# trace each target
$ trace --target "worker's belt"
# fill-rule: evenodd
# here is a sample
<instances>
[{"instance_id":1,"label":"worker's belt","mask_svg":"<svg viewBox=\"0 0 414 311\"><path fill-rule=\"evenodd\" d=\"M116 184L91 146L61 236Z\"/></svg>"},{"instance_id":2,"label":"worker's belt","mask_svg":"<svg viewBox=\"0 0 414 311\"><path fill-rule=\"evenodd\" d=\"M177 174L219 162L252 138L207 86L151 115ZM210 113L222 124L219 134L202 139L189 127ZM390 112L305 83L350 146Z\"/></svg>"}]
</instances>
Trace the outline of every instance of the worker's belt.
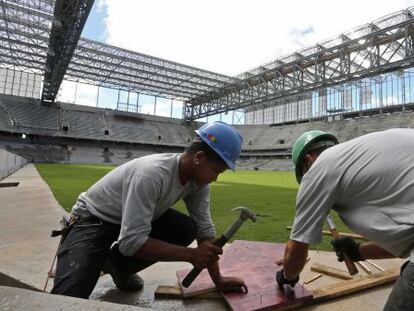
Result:
<instances>
[{"instance_id":1,"label":"worker's belt","mask_svg":"<svg viewBox=\"0 0 414 311\"><path fill-rule=\"evenodd\" d=\"M60 230L52 230L51 235L51 237L62 236L62 240L65 237L69 230L78 219L78 217L76 216L71 215L70 217L66 216L63 216L60 222L61 228Z\"/></svg>"}]
</instances>

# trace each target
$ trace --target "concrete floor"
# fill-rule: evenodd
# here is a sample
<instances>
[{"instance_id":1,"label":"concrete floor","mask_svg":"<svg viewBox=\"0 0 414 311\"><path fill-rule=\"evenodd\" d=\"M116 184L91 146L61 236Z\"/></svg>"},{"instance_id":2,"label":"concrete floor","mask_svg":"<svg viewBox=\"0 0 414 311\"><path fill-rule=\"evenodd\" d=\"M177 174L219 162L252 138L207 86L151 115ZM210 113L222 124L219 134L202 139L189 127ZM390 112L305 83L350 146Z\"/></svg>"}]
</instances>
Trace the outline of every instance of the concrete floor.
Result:
<instances>
[{"instance_id":1,"label":"concrete floor","mask_svg":"<svg viewBox=\"0 0 414 311\"><path fill-rule=\"evenodd\" d=\"M57 246L58 238L50 238L50 230L59 228L59 221L62 215L66 213L58 204L48 187L39 175L33 165L29 164L2 182L20 182L19 187L0 188L1 205L0 210L0 272L40 289L43 289L49 267ZM95 300L122 304L113 310L138 310L142 307L154 310L229 310L223 299L154 299L154 292L158 285L177 285L175 271L192 267L187 263L178 262L176 263L158 263L139 273L145 282L144 290L134 293L122 292L117 289L109 276L102 276L89 300L85 300L59 296L55 296L19 289L0 287L0 310L60 310L60 303L67 302L67 306L76 306L78 310L81 303L84 310L106 310L106 304L98 304ZM334 307L336 311L355 309L368 310L381 310L393 285L388 285L316 305L300 308L306 310L331 311ZM316 273L310 271L310 266L316 262L345 270L344 264L337 262L335 254L331 252L310 251L310 259L301 276L301 280L305 280ZM326 275L306 286L311 290L341 281ZM401 265L404 260L398 259L391 260L378 260L374 262L385 268ZM49 309L43 309L43 305L51 305ZM136 306L132 309L128 308L124 305ZM50 291L52 280L51 280L48 287ZM61 310L73 310L68 307ZM2 285L1 274L0 275L0 285ZM376 268L370 267L375 272Z\"/></svg>"}]
</instances>

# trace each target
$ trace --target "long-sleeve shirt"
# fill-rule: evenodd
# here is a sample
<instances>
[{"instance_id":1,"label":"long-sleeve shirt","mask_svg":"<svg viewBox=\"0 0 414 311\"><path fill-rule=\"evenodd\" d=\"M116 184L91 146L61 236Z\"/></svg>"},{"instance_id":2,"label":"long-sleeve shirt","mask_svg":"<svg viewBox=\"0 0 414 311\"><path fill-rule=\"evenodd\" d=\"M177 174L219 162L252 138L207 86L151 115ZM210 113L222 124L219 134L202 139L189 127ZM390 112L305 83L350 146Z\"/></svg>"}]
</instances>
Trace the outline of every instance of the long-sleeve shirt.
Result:
<instances>
[{"instance_id":1,"label":"long-sleeve shirt","mask_svg":"<svg viewBox=\"0 0 414 311\"><path fill-rule=\"evenodd\" d=\"M106 175L85 192L80 194L77 202L73 208L72 213L79 215L93 215L105 221L121 226L118 242L120 251L126 256L133 256L148 238L151 230L151 222L157 219L179 200L183 199L190 215L195 222L197 229L197 239L213 238L215 234L215 228L211 218L209 197L210 193L210 186L199 187L193 182L188 182L182 186L179 176L179 164L180 154L155 154L132 160L116 168Z\"/></svg>"}]
</instances>

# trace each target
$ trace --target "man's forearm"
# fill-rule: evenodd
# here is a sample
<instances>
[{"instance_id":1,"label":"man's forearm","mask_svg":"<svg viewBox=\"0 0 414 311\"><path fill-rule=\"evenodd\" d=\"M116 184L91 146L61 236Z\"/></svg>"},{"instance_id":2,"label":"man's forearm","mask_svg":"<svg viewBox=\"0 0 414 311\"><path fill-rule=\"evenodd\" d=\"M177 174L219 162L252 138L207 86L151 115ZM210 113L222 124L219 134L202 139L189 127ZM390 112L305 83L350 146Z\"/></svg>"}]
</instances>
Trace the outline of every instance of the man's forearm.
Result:
<instances>
[{"instance_id":1,"label":"man's forearm","mask_svg":"<svg viewBox=\"0 0 414 311\"><path fill-rule=\"evenodd\" d=\"M219 267L218 261L215 262L209 266L207 268L209 272L210 276L214 283L216 283L221 280L221 275Z\"/></svg>"},{"instance_id":2,"label":"man's forearm","mask_svg":"<svg viewBox=\"0 0 414 311\"><path fill-rule=\"evenodd\" d=\"M140 248L133 256L137 258L141 258L153 261L182 261L191 262L194 255L194 249L173 244L168 243L160 240L149 238Z\"/></svg>"},{"instance_id":3,"label":"man's forearm","mask_svg":"<svg viewBox=\"0 0 414 311\"><path fill-rule=\"evenodd\" d=\"M391 258L395 258L395 255L394 255L381 247L377 244L370 242L366 243L364 243L359 246L359 250L362 259L380 259Z\"/></svg>"},{"instance_id":4,"label":"man's forearm","mask_svg":"<svg viewBox=\"0 0 414 311\"><path fill-rule=\"evenodd\" d=\"M288 280L292 280L296 278L300 273L305 265L308 253L308 244L303 243L291 240L289 240L286 245L284 259L284 270L285 276Z\"/></svg>"}]
</instances>

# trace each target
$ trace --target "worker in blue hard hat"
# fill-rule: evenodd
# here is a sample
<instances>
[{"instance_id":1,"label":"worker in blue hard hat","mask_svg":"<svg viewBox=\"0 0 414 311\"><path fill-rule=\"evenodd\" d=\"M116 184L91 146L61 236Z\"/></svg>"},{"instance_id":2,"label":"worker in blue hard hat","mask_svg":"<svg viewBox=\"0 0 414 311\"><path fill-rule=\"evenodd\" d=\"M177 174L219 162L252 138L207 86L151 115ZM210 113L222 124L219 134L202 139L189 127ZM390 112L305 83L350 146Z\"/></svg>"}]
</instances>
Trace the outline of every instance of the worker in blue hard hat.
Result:
<instances>
[{"instance_id":1,"label":"worker in blue hard hat","mask_svg":"<svg viewBox=\"0 0 414 311\"><path fill-rule=\"evenodd\" d=\"M218 262L222 249L214 245L215 229L210 213L210 183L216 181L219 175L229 168L235 170L235 163L241 153L242 137L234 128L222 122L214 122L206 124L197 130L195 139L184 153L155 154L135 159L117 167L80 195L72 210L72 219L71 224L59 247L56 273L52 293L84 298L88 298L95 286L102 271L110 274L118 288L124 290L140 290L143 286L143 281L136 273L158 261L189 261L195 268L207 268L218 289L222 291L247 291L247 286L241 278L221 275ZM184 200L190 216L171 208L180 199ZM186 247L196 238L199 246L193 248Z\"/></svg>"},{"instance_id":2,"label":"worker in blue hard hat","mask_svg":"<svg viewBox=\"0 0 414 311\"><path fill-rule=\"evenodd\" d=\"M295 217L290 238L286 244L283 269L277 272L276 280L282 290L286 284L293 286L299 281L299 275L305 264L310 244L315 244L321 242L323 225L331 209L335 210L346 225L354 231L365 237L370 242L360 243L349 237L342 237L331 242L340 262L344 260L344 254L354 261L400 257L410 259L401 268L401 273L384 307L385 311L404 310L414 310L414 129L400 128L367 134L340 144L335 136L319 130L307 131L299 137L293 146L292 153L297 181L300 185L297 197Z\"/></svg>"}]
</instances>

